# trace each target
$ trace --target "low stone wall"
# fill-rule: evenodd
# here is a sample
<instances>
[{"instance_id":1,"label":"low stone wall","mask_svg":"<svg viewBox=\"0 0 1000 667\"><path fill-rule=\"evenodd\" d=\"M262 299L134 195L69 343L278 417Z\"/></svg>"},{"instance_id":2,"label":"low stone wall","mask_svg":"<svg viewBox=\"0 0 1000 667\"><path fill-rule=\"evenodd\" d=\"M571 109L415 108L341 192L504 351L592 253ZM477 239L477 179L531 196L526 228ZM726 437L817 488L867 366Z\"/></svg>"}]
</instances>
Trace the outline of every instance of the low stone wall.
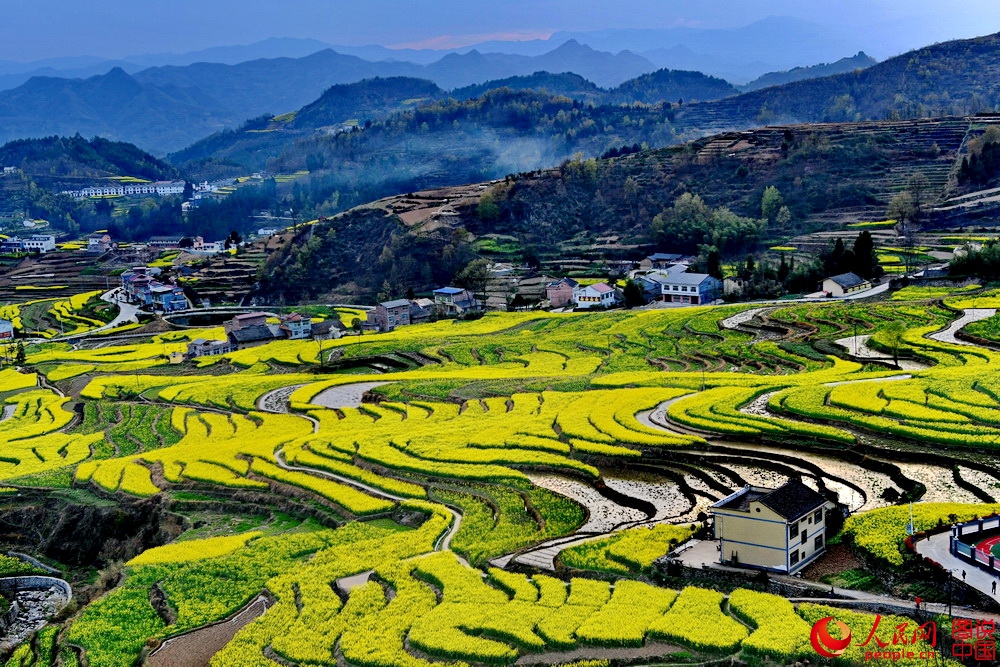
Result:
<instances>
[{"instance_id":1,"label":"low stone wall","mask_svg":"<svg viewBox=\"0 0 1000 667\"><path fill-rule=\"evenodd\" d=\"M814 598L818 601L830 599L829 590L804 583L798 584L774 577L762 570L755 571L719 566L697 568L684 565L681 561L664 557L659 559L653 563L651 576L655 581L666 582L681 580L696 581L728 590L739 588L751 588L786 597L797 598Z\"/></svg>"},{"instance_id":2,"label":"low stone wall","mask_svg":"<svg viewBox=\"0 0 1000 667\"><path fill-rule=\"evenodd\" d=\"M67 602L72 598L72 588L65 580L53 577L43 576L18 576L14 577L0 577L0 593L6 597L14 595L18 590L46 590L53 587L57 588L65 595Z\"/></svg>"}]
</instances>

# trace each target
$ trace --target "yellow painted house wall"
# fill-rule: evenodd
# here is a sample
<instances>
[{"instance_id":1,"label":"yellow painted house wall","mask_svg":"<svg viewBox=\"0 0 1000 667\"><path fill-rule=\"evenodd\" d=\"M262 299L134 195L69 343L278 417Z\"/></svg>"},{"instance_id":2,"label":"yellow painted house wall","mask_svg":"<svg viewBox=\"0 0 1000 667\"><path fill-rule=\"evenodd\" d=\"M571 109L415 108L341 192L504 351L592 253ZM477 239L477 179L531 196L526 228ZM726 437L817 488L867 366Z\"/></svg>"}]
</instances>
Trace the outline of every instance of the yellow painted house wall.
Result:
<instances>
[{"instance_id":1,"label":"yellow painted house wall","mask_svg":"<svg viewBox=\"0 0 1000 667\"><path fill-rule=\"evenodd\" d=\"M787 524L784 519L768 508L763 506L758 502L751 502L749 512L720 509L715 509L715 531L721 547L720 555L724 561L730 561L767 568L784 569L786 565Z\"/></svg>"},{"instance_id":2,"label":"yellow painted house wall","mask_svg":"<svg viewBox=\"0 0 1000 667\"><path fill-rule=\"evenodd\" d=\"M714 509L715 523L715 537L720 540L720 561L728 563L766 568L794 573L810 563L816 555L825 550L826 513L835 506L829 502L824 505L823 519L818 523L813 520L814 512L809 513L798 521L800 531L791 539L789 529L795 524L790 524L782 517L757 501L749 503L749 512L718 508ZM800 555L796 564L790 564L790 555L796 551ZM817 548L815 538L823 535L822 543ZM802 541L803 533L807 538Z\"/></svg>"}]
</instances>

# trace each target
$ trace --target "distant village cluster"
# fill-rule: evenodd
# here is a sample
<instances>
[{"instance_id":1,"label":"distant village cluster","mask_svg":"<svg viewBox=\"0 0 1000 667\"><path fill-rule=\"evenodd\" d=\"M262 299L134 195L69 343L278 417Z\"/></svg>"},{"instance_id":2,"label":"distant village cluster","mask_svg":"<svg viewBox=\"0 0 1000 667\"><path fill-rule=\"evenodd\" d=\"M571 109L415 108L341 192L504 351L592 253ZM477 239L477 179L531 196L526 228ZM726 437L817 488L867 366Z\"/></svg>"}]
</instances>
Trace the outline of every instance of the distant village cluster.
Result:
<instances>
[{"instance_id":1,"label":"distant village cluster","mask_svg":"<svg viewBox=\"0 0 1000 667\"><path fill-rule=\"evenodd\" d=\"M188 309L189 303L182 287L175 284L166 284L159 281L154 277L160 273L159 269L147 267L134 267L121 274L122 292L123 298L128 302L153 308L168 313Z\"/></svg>"},{"instance_id":2,"label":"distant village cluster","mask_svg":"<svg viewBox=\"0 0 1000 667\"><path fill-rule=\"evenodd\" d=\"M306 340L310 339L320 341L339 338L344 335L346 328L337 318L314 323L310 317L296 313L277 316L278 324L268 323L269 314L262 312L253 312L237 315L223 324L227 339L223 340L198 338L190 342L187 347L187 358L220 355L255 347L279 340Z\"/></svg>"}]
</instances>

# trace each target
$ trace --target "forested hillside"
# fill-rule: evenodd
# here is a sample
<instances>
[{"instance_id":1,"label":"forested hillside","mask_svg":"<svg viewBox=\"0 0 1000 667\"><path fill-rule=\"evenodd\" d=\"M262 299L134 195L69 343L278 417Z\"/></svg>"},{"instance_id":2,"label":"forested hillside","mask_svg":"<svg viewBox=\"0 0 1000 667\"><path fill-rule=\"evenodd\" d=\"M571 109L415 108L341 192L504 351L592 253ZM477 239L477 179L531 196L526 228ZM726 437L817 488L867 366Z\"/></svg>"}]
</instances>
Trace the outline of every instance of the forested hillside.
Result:
<instances>
[{"instance_id":1,"label":"forested hillside","mask_svg":"<svg viewBox=\"0 0 1000 667\"><path fill-rule=\"evenodd\" d=\"M834 224L884 218L893 196L918 181L923 206L940 198L950 186L959 150L971 124L964 118L938 120L779 127L719 135L672 148L644 151L607 159L570 160L555 169L512 176L481 185L438 192L401 195L318 223L293 244L270 258L261 291L267 299L306 300L347 292L372 299L388 279L395 293L431 288L475 254L477 238L498 234L523 250L524 255L555 259L632 256L631 247L647 247L692 254L706 253L712 246L725 257L743 258L772 240ZM771 186L778 196L763 206L764 191Z\"/></svg>"}]
</instances>

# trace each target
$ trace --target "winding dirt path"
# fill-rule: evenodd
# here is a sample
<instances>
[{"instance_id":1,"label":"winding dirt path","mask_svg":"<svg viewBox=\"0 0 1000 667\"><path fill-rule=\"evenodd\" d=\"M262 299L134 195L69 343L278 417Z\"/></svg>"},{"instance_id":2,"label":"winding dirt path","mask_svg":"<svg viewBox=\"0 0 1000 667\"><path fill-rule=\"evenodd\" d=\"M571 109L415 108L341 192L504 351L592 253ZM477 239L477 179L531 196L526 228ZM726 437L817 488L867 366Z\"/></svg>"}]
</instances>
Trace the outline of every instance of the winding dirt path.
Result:
<instances>
[{"instance_id":1,"label":"winding dirt path","mask_svg":"<svg viewBox=\"0 0 1000 667\"><path fill-rule=\"evenodd\" d=\"M212 657L234 638L236 633L255 619L263 615L268 608L268 598L261 594L228 619L196 629L165 641L162 645L150 654L144 663L145 667L207 667Z\"/></svg>"}]
</instances>

